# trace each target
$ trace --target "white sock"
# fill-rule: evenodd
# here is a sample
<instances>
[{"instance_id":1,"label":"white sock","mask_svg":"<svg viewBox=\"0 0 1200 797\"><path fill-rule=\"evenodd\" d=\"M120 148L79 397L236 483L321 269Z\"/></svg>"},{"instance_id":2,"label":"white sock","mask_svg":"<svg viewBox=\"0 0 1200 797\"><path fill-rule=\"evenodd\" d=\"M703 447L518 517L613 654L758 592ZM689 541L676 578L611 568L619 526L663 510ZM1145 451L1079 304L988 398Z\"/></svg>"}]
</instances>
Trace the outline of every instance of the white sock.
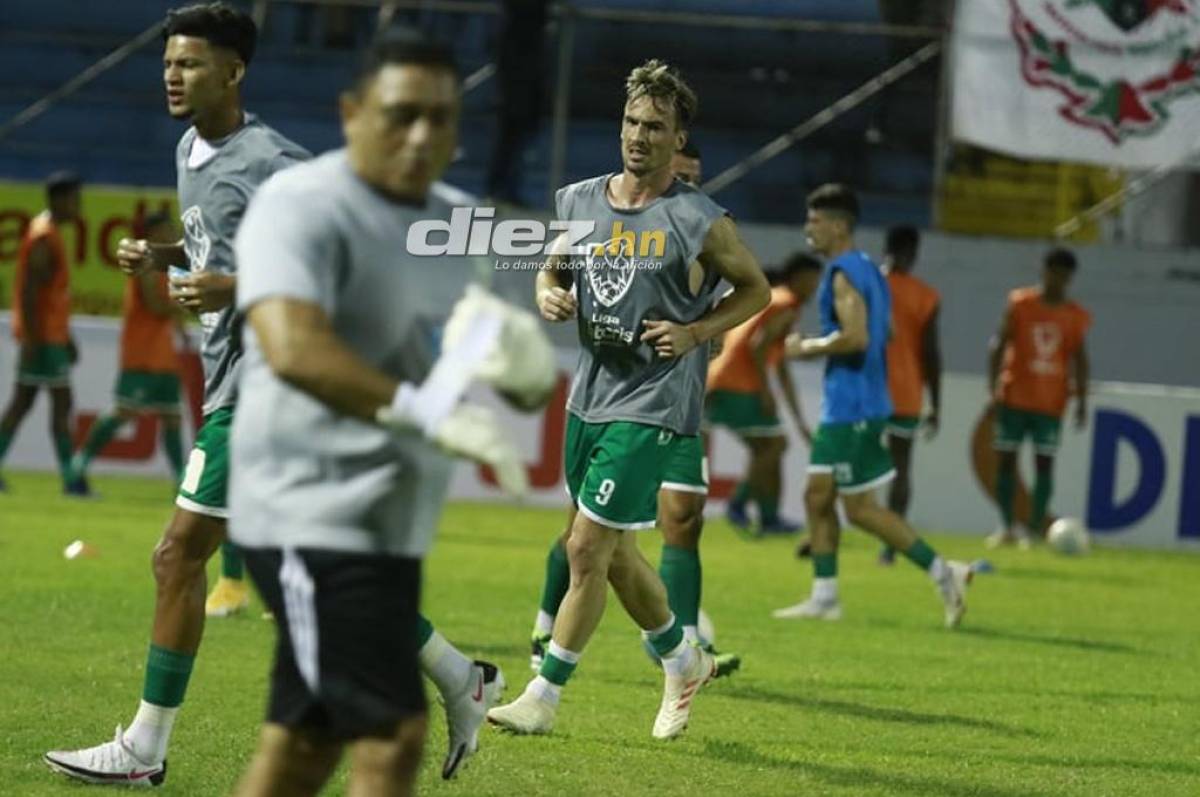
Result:
<instances>
[{"instance_id":1,"label":"white sock","mask_svg":"<svg viewBox=\"0 0 1200 797\"><path fill-rule=\"evenodd\" d=\"M928 570L928 574L934 582L940 584L949 579L950 575L950 570L945 561L941 556L935 557Z\"/></svg>"},{"instance_id":2,"label":"white sock","mask_svg":"<svg viewBox=\"0 0 1200 797\"><path fill-rule=\"evenodd\" d=\"M700 643L700 637L698 631L698 627L695 625L683 625L684 642L695 643Z\"/></svg>"},{"instance_id":3,"label":"white sock","mask_svg":"<svg viewBox=\"0 0 1200 797\"><path fill-rule=\"evenodd\" d=\"M435 630L418 654L421 669L435 684L442 695L447 698L457 695L467 686L474 672L474 663L458 651L439 632Z\"/></svg>"},{"instance_id":4,"label":"white sock","mask_svg":"<svg viewBox=\"0 0 1200 797\"><path fill-rule=\"evenodd\" d=\"M551 682L539 674L528 684L525 691L532 694L538 699L542 700L554 706L558 705L560 698L562 687Z\"/></svg>"},{"instance_id":5,"label":"white sock","mask_svg":"<svg viewBox=\"0 0 1200 797\"><path fill-rule=\"evenodd\" d=\"M693 665L693 659L696 654L694 647L685 639L671 651L661 658L664 670L668 675L681 676L687 673Z\"/></svg>"},{"instance_id":6,"label":"white sock","mask_svg":"<svg viewBox=\"0 0 1200 797\"><path fill-rule=\"evenodd\" d=\"M814 579L812 585L811 598L816 602L825 604L832 603L838 602L837 577L819 577Z\"/></svg>"},{"instance_id":7,"label":"white sock","mask_svg":"<svg viewBox=\"0 0 1200 797\"><path fill-rule=\"evenodd\" d=\"M169 708L149 703L142 699L135 717L123 736L125 742L132 750L137 758L147 763L159 763L165 758L172 729L179 707Z\"/></svg>"},{"instance_id":8,"label":"white sock","mask_svg":"<svg viewBox=\"0 0 1200 797\"><path fill-rule=\"evenodd\" d=\"M547 613L543 610L539 609L535 623L534 629L537 634L551 634L553 631L555 616Z\"/></svg>"}]
</instances>

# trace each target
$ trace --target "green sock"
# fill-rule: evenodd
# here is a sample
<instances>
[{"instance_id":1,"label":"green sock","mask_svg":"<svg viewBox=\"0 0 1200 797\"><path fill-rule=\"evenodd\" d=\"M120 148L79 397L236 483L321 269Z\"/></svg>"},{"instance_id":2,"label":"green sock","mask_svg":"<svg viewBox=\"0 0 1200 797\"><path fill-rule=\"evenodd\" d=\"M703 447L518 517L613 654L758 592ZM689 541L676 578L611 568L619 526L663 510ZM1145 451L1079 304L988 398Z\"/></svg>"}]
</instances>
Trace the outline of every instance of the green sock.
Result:
<instances>
[{"instance_id":1,"label":"green sock","mask_svg":"<svg viewBox=\"0 0 1200 797\"><path fill-rule=\"evenodd\" d=\"M568 559L565 547L560 539L555 541L548 553L546 561L545 578L540 606L541 610L552 616L556 615L560 605L568 590L570 581L570 572Z\"/></svg>"},{"instance_id":2,"label":"green sock","mask_svg":"<svg viewBox=\"0 0 1200 797\"><path fill-rule=\"evenodd\" d=\"M143 693L143 701L168 708L175 708L182 704L195 659L194 655L181 653L151 644L148 656Z\"/></svg>"},{"instance_id":3,"label":"green sock","mask_svg":"<svg viewBox=\"0 0 1200 797\"><path fill-rule=\"evenodd\" d=\"M1011 528L1013 521L1013 510L1015 498L1015 473L1002 469L997 473L996 488L996 498L1002 517L1006 529Z\"/></svg>"},{"instance_id":4,"label":"green sock","mask_svg":"<svg viewBox=\"0 0 1200 797\"><path fill-rule=\"evenodd\" d=\"M579 656L575 655L575 661L570 661L558 654L567 652L559 650L557 645L551 642L552 648L545 655L538 674L551 683L561 687L566 684L576 668Z\"/></svg>"},{"instance_id":5,"label":"green sock","mask_svg":"<svg viewBox=\"0 0 1200 797\"><path fill-rule=\"evenodd\" d=\"M669 605L682 626L697 626L701 596L702 570L698 551L664 544L660 564L659 573L667 589Z\"/></svg>"},{"instance_id":6,"label":"green sock","mask_svg":"<svg viewBox=\"0 0 1200 797\"><path fill-rule=\"evenodd\" d=\"M759 496L757 501L760 511L760 519L762 524L775 524L778 520L778 496L767 497Z\"/></svg>"},{"instance_id":7,"label":"green sock","mask_svg":"<svg viewBox=\"0 0 1200 797\"><path fill-rule=\"evenodd\" d=\"M730 503L740 507L745 505L752 497L752 492L748 481L739 481L736 486L734 493L731 499Z\"/></svg>"},{"instance_id":8,"label":"green sock","mask_svg":"<svg viewBox=\"0 0 1200 797\"><path fill-rule=\"evenodd\" d=\"M223 577L233 579L242 579L244 574L244 565L242 556L237 546L229 541L222 543L221 550L221 558L222 562L221 573Z\"/></svg>"},{"instance_id":9,"label":"green sock","mask_svg":"<svg viewBox=\"0 0 1200 797\"><path fill-rule=\"evenodd\" d=\"M54 444L59 465L60 473L64 481L70 481L72 472L71 464L73 448L71 439L69 435L54 435Z\"/></svg>"},{"instance_id":10,"label":"green sock","mask_svg":"<svg viewBox=\"0 0 1200 797\"><path fill-rule=\"evenodd\" d=\"M417 649L419 650L425 646L434 633L434 628L432 624L423 614L418 614L417 637Z\"/></svg>"},{"instance_id":11,"label":"green sock","mask_svg":"<svg viewBox=\"0 0 1200 797\"><path fill-rule=\"evenodd\" d=\"M903 552L906 557L924 570L928 571L934 560L937 556L936 552L919 537L910 547L909 549Z\"/></svg>"},{"instance_id":12,"label":"green sock","mask_svg":"<svg viewBox=\"0 0 1200 797\"><path fill-rule=\"evenodd\" d=\"M1039 470L1035 477L1031 523L1030 529L1034 533L1040 533L1047 509L1053 490L1053 477L1052 473Z\"/></svg>"},{"instance_id":13,"label":"green sock","mask_svg":"<svg viewBox=\"0 0 1200 797\"><path fill-rule=\"evenodd\" d=\"M180 483L182 479L184 466L183 461L183 451L180 426L163 423L161 432L162 444L174 474L176 483Z\"/></svg>"},{"instance_id":14,"label":"green sock","mask_svg":"<svg viewBox=\"0 0 1200 797\"><path fill-rule=\"evenodd\" d=\"M2 462L13 439L13 435L12 433L0 431L0 462Z\"/></svg>"},{"instance_id":15,"label":"green sock","mask_svg":"<svg viewBox=\"0 0 1200 797\"><path fill-rule=\"evenodd\" d=\"M88 467L94 458L112 439L123 424L123 420L115 415L107 415L98 419L92 427L87 439L75 457L73 464L74 476L85 476Z\"/></svg>"},{"instance_id":16,"label":"green sock","mask_svg":"<svg viewBox=\"0 0 1200 797\"><path fill-rule=\"evenodd\" d=\"M649 635L648 640L659 657L664 657L676 649L683 640L683 631L682 624L678 617L673 617L670 627L660 633Z\"/></svg>"},{"instance_id":17,"label":"green sock","mask_svg":"<svg viewBox=\"0 0 1200 797\"><path fill-rule=\"evenodd\" d=\"M835 551L834 553L814 553L812 556L814 571L815 578L831 578L837 576L837 555Z\"/></svg>"}]
</instances>

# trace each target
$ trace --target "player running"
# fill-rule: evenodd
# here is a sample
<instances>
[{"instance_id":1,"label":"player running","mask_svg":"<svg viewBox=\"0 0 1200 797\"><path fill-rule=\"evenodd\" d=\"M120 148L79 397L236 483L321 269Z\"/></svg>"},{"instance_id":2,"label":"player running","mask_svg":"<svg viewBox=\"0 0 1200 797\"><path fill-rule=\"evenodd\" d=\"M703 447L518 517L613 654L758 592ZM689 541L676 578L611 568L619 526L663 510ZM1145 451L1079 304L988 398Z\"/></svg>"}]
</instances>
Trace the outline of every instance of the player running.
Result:
<instances>
[{"instance_id":1,"label":"player running","mask_svg":"<svg viewBox=\"0 0 1200 797\"><path fill-rule=\"evenodd\" d=\"M937 291L912 273L916 260L920 240L918 230L909 226L899 226L887 230L884 265L891 297L892 335L887 347L887 365L889 392L893 405L893 414L887 425L888 447L897 474L889 487L888 508L901 517L906 517L911 495L911 450L919 429L923 426L927 440L933 439L939 429L941 400L941 357L938 324L940 298ZM885 545L879 557L880 564L890 565L894 562L895 550ZM929 394L931 412L922 419L923 401L922 392L926 387Z\"/></svg>"},{"instance_id":2,"label":"player running","mask_svg":"<svg viewBox=\"0 0 1200 797\"><path fill-rule=\"evenodd\" d=\"M722 351L710 365L705 408L706 426L725 426L743 442L749 451L747 470L727 506L726 517L738 528L746 529L752 524L747 509L752 502L758 507L759 534L794 533L801 525L781 517L778 510L782 491L782 464L788 441L777 411L777 404L768 373L774 371L793 422L803 438L811 443L811 432L805 420L784 354L784 340L799 320L802 307L815 292L821 276L822 263L808 254L796 253L786 261L779 276L779 284L772 287L769 307L726 334Z\"/></svg>"},{"instance_id":3,"label":"player running","mask_svg":"<svg viewBox=\"0 0 1200 797\"><path fill-rule=\"evenodd\" d=\"M57 172L46 180L47 209L32 219L22 238L18 252L13 289L11 323L19 353L13 393L0 423L0 464L41 388L49 391L51 402L51 438L59 464L65 495L85 496L87 487L71 479L70 459L73 446L70 433L72 398L69 372L77 357L77 350L70 333L69 261L59 228L80 218L81 182L72 172ZM7 487L0 475L0 493Z\"/></svg>"},{"instance_id":4,"label":"player running","mask_svg":"<svg viewBox=\"0 0 1200 797\"><path fill-rule=\"evenodd\" d=\"M1077 268L1077 259L1071 251L1059 248L1049 251L1043 260L1042 285L1013 290L999 330L992 343L989 365L989 391L995 406L995 449L997 453L996 498L1004 526L986 540L990 547L1015 543L1024 549L1029 547L1028 532L1017 523L1014 513L1018 451L1026 436L1032 438L1036 469L1029 529L1040 536L1045 532L1047 510L1053 489L1053 466L1060 438L1061 418L1073 391L1076 398L1075 423L1080 430L1086 426L1089 370L1085 339L1092 320L1087 310L1067 296L1067 289Z\"/></svg>"},{"instance_id":5,"label":"player running","mask_svg":"<svg viewBox=\"0 0 1200 797\"><path fill-rule=\"evenodd\" d=\"M237 277L232 241L251 195L268 176L309 157L307 152L242 109L240 86L255 50L257 30L250 16L222 2L188 6L168 12L164 27L164 80L170 116L192 122L177 146L176 161L184 240L166 246L143 240L121 240L117 256L130 274L187 263L191 275L171 280L171 297L187 310L199 314L203 333L201 355L205 378L202 427L198 432L176 500L176 510L153 554L153 571L157 587L154 620L140 706L127 731L118 726L113 741L78 751L54 751L44 755L48 766L71 777L92 783L138 785L162 783L170 734L184 697L205 624L206 562L226 539L228 447L241 355L238 318L233 303ZM208 604L209 614L228 614L247 605L248 591L241 579L240 556L223 561L223 578Z\"/></svg>"},{"instance_id":6,"label":"player running","mask_svg":"<svg viewBox=\"0 0 1200 797\"><path fill-rule=\"evenodd\" d=\"M484 370L492 384L524 407L543 404L555 382L553 352L535 317L517 312L479 290L450 308L474 272L470 260L405 255L409 226L426 218L450 219L450 207L430 185L446 169L456 148L461 97L451 50L411 34L393 32L373 45L354 83L340 98L347 146L273 178L252 201L236 245L242 271L237 300L248 319L243 395L233 434L232 536L242 547L256 584L279 621L270 700L260 743L237 795L316 795L347 747L352 759L349 794L408 794L415 778L426 728L420 669L428 671L445 698L451 743L442 776L449 778L477 745L477 731L503 683L497 668L454 652L418 612L422 560L431 543L454 465L441 449L492 464L502 484L521 490L526 472L496 419L481 408L458 402L472 375Z\"/></svg>"},{"instance_id":7,"label":"player running","mask_svg":"<svg viewBox=\"0 0 1200 797\"><path fill-rule=\"evenodd\" d=\"M572 507L566 548L571 582L554 622L553 634L539 672L515 702L490 710L488 719L518 733L547 733L553 728L560 694L603 614L609 582L662 661L665 674L664 696L652 732L656 738L674 738L686 728L695 692L716 674L713 656L686 642L680 620L671 610L661 579L640 554L631 531L656 525L658 492L664 484L683 482L676 468L696 469L703 460L699 429L708 340L765 307L770 291L754 257L742 243L728 214L700 191L675 179L670 168L673 155L683 146L696 105L696 95L669 66L654 59L633 70L628 77L621 132L623 170L560 188L556 198L558 219L594 221L594 239L573 257L555 255L537 277L536 301L543 317L556 322L577 317L582 348L569 400L564 458ZM722 276L735 290L711 311L711 287Z\"/></svg>"},{"instance_id":8,"label":"player running","mask_svg":"<svg viewBox=\"0 0 1200 797\"><path fill-rule=\"evenodd\" d=\"M96 455L106 446L125 423L143 415L155 416L160 423L163 447L177 486L183 477L183 453L181 437L179 368L174 339L184 312L169 299L167 275L155 270L147 270L128 278L124 295L122 332L120 346L120 371L115 389L115 407L113 411L97 419L84 443L71 460L72 480L86 487L88 467ZM143 223L146 239L152 244L167 244L178 240L177 231L166 212L147 217Z\"/></svg>"},{"instance_id":9,"label":"player running","mask_svg":"<svg viewBox=\"0 0 1200 797\"><path fill-rule=\"evenodd\" d=\"M856 195L846 185L824 184L809 195L805 230L813 250L827 259L818 293L822 336L815 338L788 337L788 355L805 359L826 357L822 416L812 447L805 497L814 571L811 595L806 601L774 611L774 618L841 619L841 609L837 587L837 552L840 532L835 503L840 496L848 521L883 540L928 573L943 597L946 627L957 627L966 609L966 591L971 575L968 565L943 559L898 515L876 503L874 490L894 478L895 471L882 439L887 420L893 414L888 392L885 353L891 321L889 291L885 277L865 253L854 248L853 232L860 212Z\"/></svg>"}]
</instances>

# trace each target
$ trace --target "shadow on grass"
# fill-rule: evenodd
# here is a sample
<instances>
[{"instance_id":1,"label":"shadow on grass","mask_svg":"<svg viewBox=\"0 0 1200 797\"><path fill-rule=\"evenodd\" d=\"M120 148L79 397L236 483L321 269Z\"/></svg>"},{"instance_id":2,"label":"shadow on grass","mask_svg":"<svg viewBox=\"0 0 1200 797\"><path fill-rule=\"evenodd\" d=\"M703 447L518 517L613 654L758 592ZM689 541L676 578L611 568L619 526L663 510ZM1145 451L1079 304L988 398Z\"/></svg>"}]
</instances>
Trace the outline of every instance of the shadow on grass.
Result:
<instances>
[{"instance_id":1,"label":"shadow on grass","mask_svg":"<svg viewBox=\"0 0 1200 797\"><path fill-rule=\"evenodd\" d=\"M1066 581L1084 583L1093 582L1102 583L1106 586L1139 587L1147 585L1147 580L1105 572L1063 570L1031 567L1021 565L996 570L996 576L1001 579L1014 578L1021 579L1062 582Z\"/></svg>"},{"instance_id":2,"label":"shadow on grass","mask_svg":"<svg viewBox=\"0 0 1200 797\"><path fill-rule=\"evenodd\" d=\"M835 700L798 694L776 692L754 688L740 687L736 689L726 690L720 694L730 699L754 701L779 705L789 705L808 710L855 718L913 725L946 725L981 730L1006 736L1036 737L1041 735L1032 729L1013 727L997 722L976 717L918 712L900 708L877 706L842 700Z\"/></svg>"},{"instance_id":3,"label":"shadow on grass","mask_svg":"<svg viewBox=\"0 0 1200 797\"><path fill-rule=\"evenodd\" d=\"M1004 761L1020 765L1047 766L1063 769L1082 769L1123 770L1131 772L1147 772L1168 775L1200 776L1200 764L1176 760L1165 760L1161 761L1101 758L1091 759L1080 759L1067 756L1063 757L1046 755L1018 755L990 753L988 757L992 760Z\"/></svg>"},{"instance_id":4,"label":"shadow on grass","mask_svg":"<svg viewBox=\"0 0 1200 797\"><path fill-rule=\"evenodd\" d=\"M510 657L517 658L527 657L530 652L529 644L503 644L472 643L463 645L464 649L475 655L500 658Z\"/></svg>"},{"instance_id":5,"label":"shadow on grass","mask_svg":"<svg viewBox=\"0 0 1200 797\"><path fill-rule=\"evenodd\" d=\"M1057 647L1064 647L1087 651L1141 655L1144 652L1124 643L1097 640L1001 630L970 626L957 629L957 634L989 639L1032 643Z\"/></svg>"},{"instance_id":6,"label":"shadow on grass","mask_svg":"<svg viewBox=\"0 0 1200 797\"><path fill-rule=\"evenodd\" d=\"M742 766L789 771L816 779L828 785L849 788L882 788L889 794L935 795L985 797L1027 797L1031 793L1028 789L1010 790L982 784L974 779L960 782L930 777L910 776L891 770L885 772L862 767L839 767L821 763L800 761L769 755L741 742L709 740L705 742L705 758Z\"/></svg>"}]
</instances>

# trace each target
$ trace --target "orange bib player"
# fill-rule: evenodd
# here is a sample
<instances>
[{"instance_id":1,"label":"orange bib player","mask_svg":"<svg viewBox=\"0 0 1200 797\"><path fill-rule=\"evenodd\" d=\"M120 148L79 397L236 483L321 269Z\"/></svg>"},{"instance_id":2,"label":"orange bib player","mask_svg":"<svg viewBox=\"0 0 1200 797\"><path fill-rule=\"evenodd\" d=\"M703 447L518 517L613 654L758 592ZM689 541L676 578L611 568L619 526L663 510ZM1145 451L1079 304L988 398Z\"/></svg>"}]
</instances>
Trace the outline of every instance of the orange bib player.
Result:
<instances>
[{"instance_id":1,"label":"orange bib player","mask_svg":"<svg viewBox=\"0 0 1200 797\"><path fill-rule=\"evenodd\" d=\"M1088 368L1085 339L1092 318L1081 305L1068 298L1066 290L1077 268L1076 257L1066 249L1054 249L1045 256L1042 285L1015 290L1010 294L1008 307L992 347L989 375L996 412L994 447L998 454L996 497L1004 527L989 538L989 544L1017 543L1027 548L1028 534L1016 524L1013 514L1018 450L1026 436L1031 437L1035 453L1036 472L1029 529L1041 535L1052 490L1053 465L1060 438L1061 418L1073 391L1076 397L1075 418L1078 429L1086 425Z\"/></svg>"},{"instance_id":2,"label":"orange bib player","mask_svg":"<svg viewBox=\"0 0 1200 797\"><path fill-rule=\"evenodd\" d=\"M941 358L938 325L940 298L936 290L912 274L919 247L919 232L909 225L888 229L883 267L887 275L892 301L892 336L887 347L888 387L894 411L886 427L889 449L897 473L889 488L888 503L891 510L902 517L906 516L911 496L911 448L922 421L925 388L929 392L930 412L923 418L927 440L936 434L939 426L941 387ZM895 552L886 545L880 556L880 564L893 564Z\"/></svg>"},{"instance_id":3,"label":"orange bib player","mask_svg":"<svg viewBox=\"0 0 1200 797\"><path fill-rule=\"evenodd\" d=\"M61 225L78 220L80 213L81 180L70 172L57 172L47 179L46 187L49 207L31 221L21 242L13 286L12 329L19 351L15 388L0 424L0 464L3 459L21 423L32 406L39 389L44 388L50 393L52 405L52 436L66 495L73 495L81 492L70 476L71 441L69 428L72 399L69 372L78 355L69 330L70 303L68 258L60 232ZM0 478L0 492L6 488Z\"/></svg>"},{"instance_id":4,"label":"orange bib player","mask_svg":"<svg viewBox=\"0 0 1200 797\"><path fill-rule=\"evenodd\" d=\"M177 483L182 478L183 455L180 431L180 382L174 336L182 313L169 301L166 275L158 271L148 271L128 278L124 298L120 369L115 389L116 409L97 420L86 441L72 460L72 481L87 488L87 468L93 459L111 440L124 423L140 415L153 414L160 419L163 446ZM165 244L178 240L178 234L168 214L156 214L147 218L144 224L147 240Z\"/></svg>"},{"instance_id":5,"label":"orange bib player","mask_svg":"<svg viewBox=\"0 0 1200 797\"><path fill-rule=\"evenodd\" d=\"M776 372L789 410L799 431L808 440L810 436L784 356L784 340L799 319L802 305L816 292L823 266L815 257L798 253L789 258L772 288L770 302L766 308L726 334L721 352L709 365L705 411L705 427L724 426L738 436L749 450L750 457L744 478L739 482L726 510L727 519L740 528L748 528L751 522L747 510L749 503L754 502L759 508L759 533L792 533L800 526L782 519L778 513L782 482L782 460L787 442L768 377L769 369Z\"/></svg>"}]
</instances>

